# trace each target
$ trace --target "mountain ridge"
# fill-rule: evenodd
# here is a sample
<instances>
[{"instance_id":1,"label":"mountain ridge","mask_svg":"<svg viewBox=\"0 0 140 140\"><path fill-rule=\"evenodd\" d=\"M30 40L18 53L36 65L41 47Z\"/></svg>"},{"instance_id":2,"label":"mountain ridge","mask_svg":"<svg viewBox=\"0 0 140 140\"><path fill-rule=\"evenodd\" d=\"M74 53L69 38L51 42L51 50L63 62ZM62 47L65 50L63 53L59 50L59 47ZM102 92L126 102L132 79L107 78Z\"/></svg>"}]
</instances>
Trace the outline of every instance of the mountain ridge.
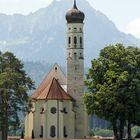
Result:
<instances>
[{"instance_id":1,"label":"mountain ridge","mask_svg":"<svg viewBox=\"0 0 140 140\"><path fill-rule=\"evenodd\" d=\"M25 61L45 61L51 63L56 63L64 65L66 61L66 25L65 14L68 9L71 9L73 4L71 0L62 0L58 1L54 0L50 5L45 8L42 8L33 13L26 15L18 14L10 15L0 14L0 50L5 51L10 51L14 53L19 58ZM99 51L107 45L112 44L118 43L122 43L127 46L131 45L132 46L140 46L140 39L137 39L133 36L119 31L113 22L109 19L102 13L96 10L85 0L78 0L77 3L78 8L84 12L86 16L85 21L84 29L84 33L85 39L84 37L85 59L85 65L88 66L90 65L90 60L98 56Z\"/></svg>"}]
</instances>

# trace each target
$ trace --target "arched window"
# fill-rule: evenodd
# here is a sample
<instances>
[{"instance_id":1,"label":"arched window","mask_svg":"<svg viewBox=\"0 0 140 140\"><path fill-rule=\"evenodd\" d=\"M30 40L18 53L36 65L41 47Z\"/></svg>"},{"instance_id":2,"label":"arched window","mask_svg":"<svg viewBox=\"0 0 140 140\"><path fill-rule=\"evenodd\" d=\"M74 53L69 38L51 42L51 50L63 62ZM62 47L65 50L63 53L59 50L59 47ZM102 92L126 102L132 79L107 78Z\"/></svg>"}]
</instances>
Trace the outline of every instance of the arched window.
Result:
<instances>
[{"instance_id":1,"label":"arched window","mask_svg":"<svg viewBox=\"0 0 140 140\"><path fill-rule=\"evenodd\" d=\"M67 137L66 128L66 126L64 126L63 134L65 138Z\"/></svg>"},{"instance_id":2,"label":"arched window","mask_svg":"<svg viewBox=\"0 0 140 140\"><path fill-rule=\"evenodd\" d=\"M41 129L40 138L44 137L43 136L43 126L41 126Z\"/></svg>"},{"instance_id":3,"label":"arched window","mask_svg":"<svg viewBox=\"0 0 140 140\"><path fill-rule=\"evenodd\" d=\"M56 135L56 131L55 133L56 129L55 126L51 126L50 131L50 135L51 137L55 137Z\"/></svg>"},{"instance_id":4,"label":"arched window","mask_svg":"<svg viewBox=\"0 0 140 140\"><path fill-rule=\"evenodd\" d=\"M74 44L77 44L77 37L75 35L74 40Z\"/></svg>"},{"instance_id":5,"label":"arched window","mask_svg":"<svg viewBox=\"0 0 140 140\"><path fill-rule=\"evenodd\" d=\"M68 43L71 44L71 37L68 38Z\"/></svg>"}]
</instances>

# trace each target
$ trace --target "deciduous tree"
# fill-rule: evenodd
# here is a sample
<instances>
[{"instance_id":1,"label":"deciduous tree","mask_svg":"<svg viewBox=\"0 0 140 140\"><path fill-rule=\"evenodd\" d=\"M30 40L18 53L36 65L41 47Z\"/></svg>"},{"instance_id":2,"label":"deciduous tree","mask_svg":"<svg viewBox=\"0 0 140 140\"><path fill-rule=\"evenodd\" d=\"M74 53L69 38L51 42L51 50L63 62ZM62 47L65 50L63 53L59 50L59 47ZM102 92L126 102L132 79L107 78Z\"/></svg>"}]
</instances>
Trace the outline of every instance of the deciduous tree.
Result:
<instances>
[{"instance_id":1,"label":"deciduous tree","mask_svg":"<svg viewBox=\"0 0 140 140\"><path fill-rule=\"evenodd\" d=\"M140 110L140 103L139 105L140 99L140 49L132 47L125 48L122 44L115 44L117 45L108 46L103 49L100 53L99 58L92 60L92 65L88 72L86 81L85 82L88 88L89 92L85 94L84 98L88 113L91 114L95 114L100 117L110 121L112 125L114 134L116 140L122 140L123 138L124 126L127 125L128 127L128 139L131 139L131 124L138 119L139 120L137 116L139 114Z\"/></svg>"}]
</instances>

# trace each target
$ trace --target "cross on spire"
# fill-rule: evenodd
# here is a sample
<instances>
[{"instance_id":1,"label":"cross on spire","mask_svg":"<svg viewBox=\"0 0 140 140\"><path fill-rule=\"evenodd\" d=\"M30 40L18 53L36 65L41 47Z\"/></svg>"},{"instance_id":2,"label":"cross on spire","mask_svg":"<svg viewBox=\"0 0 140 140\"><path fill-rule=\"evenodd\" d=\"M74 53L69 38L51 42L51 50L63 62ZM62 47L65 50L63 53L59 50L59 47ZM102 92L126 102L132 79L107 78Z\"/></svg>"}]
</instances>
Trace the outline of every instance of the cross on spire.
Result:
<instances>
[{"instance_id":1,"label":"cross on spire","mask_svg":"<svg viewBox=\"0 0 140 140\"><path fill-rule=\"evenodd\" d=\"M73 8L76 9L77 9L76 0L74 0L74 3Z\"/></svg>"}]
</instances>

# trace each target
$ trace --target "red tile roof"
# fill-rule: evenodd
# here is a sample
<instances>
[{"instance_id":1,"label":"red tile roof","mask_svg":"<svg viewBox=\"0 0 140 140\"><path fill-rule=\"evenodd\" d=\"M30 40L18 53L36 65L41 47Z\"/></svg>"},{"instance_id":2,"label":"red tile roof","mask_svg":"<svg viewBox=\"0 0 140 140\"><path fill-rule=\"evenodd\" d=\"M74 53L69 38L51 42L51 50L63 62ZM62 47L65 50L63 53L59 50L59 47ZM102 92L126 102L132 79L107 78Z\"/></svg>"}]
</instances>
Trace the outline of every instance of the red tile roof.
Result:
<instances>
[{"instance_id":1,"label":"red tile roof","mask_svg":"<svg viewBox=\"0 0 140 140\"><path fill-rule=\"evenodd\" d=\"M40 85L36 90L32 96L33 99L36 99L46 88L46 86L48 86L50 82L51 82L53 78L58 79L58 80L61 86L62 85L66 85L66 78L63 72L59 66L58 64L55 64L48 74L44 79Z\"/></svg>"},{"instance_id":2,"label":"red tile roof","mask_svg":"<svg viewBox=\"0 0 140 140\"><path fill-rule=\"evenodd\" d=\"M42 85L41 84L38 90L37 88L37 92L36 92L32 95L32 99L41 100L47 100L45 99L50 100L72 100L72 97L64 91L64 90L55 78L53 78L47 85L43 85L45 84L43 82ZM44 87L46 88L41 88L42 86L46 86Z\"/></svg>"}]
</instances>

